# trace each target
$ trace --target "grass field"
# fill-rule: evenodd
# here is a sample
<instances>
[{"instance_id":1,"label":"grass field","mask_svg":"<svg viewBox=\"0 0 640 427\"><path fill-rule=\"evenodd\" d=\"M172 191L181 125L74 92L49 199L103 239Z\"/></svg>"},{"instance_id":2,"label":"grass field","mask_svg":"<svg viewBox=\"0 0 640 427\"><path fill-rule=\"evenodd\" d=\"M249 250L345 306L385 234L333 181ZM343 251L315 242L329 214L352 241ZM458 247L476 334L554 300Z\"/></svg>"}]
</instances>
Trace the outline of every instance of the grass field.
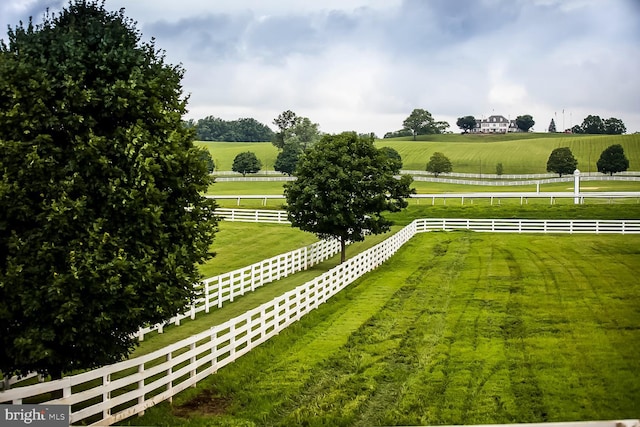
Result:
<instances>
[{"instance_id":1,"label":"grass field","mask_svg":"<svg viewBox=\"0 0 640 427\"><path fill-rule=\"evenodd\" d=\"M536 192L536 185L506 186L488 186L440 183L436 182L414 181L411 186L416 189L417 194L429 194L469 192ZM209 187L207 194L212 195L282 195L284 182L273 181L259 182L244 181L242 182L216 182ZM640 191L640 182L624 181L588 181L581 184L582 191ZM568 182L558 183L540 184L540 192L573 192L573 182Z\"/></svg>"},{"instance_id":2,"label":"grass field","mask_svg":"<svg viewBox=\"0 0 640 427\"><path fill-rule=\"evenodd\" d=\"M456 134L420 136L416 142L407 138L382 140L375 141L378 147L387 146L394 148L401 154L403 161L403 168L409 170L424 170L431 155L436 151L444 153L452 162L454 171L468 173L495 173L496 163L503 163L504 174L546 173L546 162L552 150L559 147L569 146L578 161L578 168L585 172L597 172L596 163L602 151L611 144L621 144L630 163L629 170L640 170L640 135L577 135L538 133L516 134L503 135L464 135ZM242 151L253 151L263 164L263 170L272 170L278 150L270 143L197 142L197 144L210 150L217 170L229 171L235 156Z\"/></svg>"},{"instance_id":3,"label":"grass field","mask_svg":"<svg viewBox=\"0 0 640 427\"><path fill-rule=\"evenodd\" d=\"M163 403L129 422L139 425L352 425L356 426L502 423L637 418L640 405L640 357L637 351L640 341L640 287L636 286L640 268L640 236L569 236L507 235L456 232L423 234L412 239L400 252L374 273L366 275L331 300L265 344L174 399L173 405Z\"/></svg>"}]
</instances>

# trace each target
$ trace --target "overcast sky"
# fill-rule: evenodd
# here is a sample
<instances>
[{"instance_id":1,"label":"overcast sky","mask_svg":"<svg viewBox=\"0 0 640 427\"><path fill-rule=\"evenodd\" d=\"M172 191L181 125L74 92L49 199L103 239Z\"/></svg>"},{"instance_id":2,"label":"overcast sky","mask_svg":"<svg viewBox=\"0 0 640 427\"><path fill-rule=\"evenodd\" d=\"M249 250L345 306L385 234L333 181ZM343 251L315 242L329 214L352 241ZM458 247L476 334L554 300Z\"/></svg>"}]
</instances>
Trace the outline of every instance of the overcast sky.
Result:
<instances>
[{"instance_id":1,"label":"overcast sky","mask_svg":"<svg viewBox=\"0 0 640 427\"><path fill-rule=\"evenodd\" d=\"M145 40L156 37L156 46L166 51L167 61L185 67L184 89L190 96L188 118L198 119L210 115L229 120L250 116L274 128L272 121L280 112L289 109L320 124L321 131L333 133L347 130L374 132L379 136L402 127L402 123L415 107L428 110L437 120L447 120L456 133L456 117L473 114L477 119L498 113L512 119L519 115L532 114L536 131L546 131L553 117L559 129L580 123L587 114L623 119L629 134L640 130L640 0L242 0L105 0L109 10L125 9L125 15L136 20ZM1 37L6 39L6 28L32 16L37 24L47 7L56 12L68 0L0 0Z\"/></svg>"}]
</instances>

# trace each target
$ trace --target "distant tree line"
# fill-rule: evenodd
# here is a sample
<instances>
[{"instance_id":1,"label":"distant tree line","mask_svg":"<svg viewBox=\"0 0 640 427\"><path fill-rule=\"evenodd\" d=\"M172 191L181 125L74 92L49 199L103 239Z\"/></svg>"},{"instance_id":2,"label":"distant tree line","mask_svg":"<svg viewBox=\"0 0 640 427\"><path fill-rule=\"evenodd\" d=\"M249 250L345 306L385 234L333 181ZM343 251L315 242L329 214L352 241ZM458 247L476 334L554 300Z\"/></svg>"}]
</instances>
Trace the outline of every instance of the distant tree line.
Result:
<instances>
[{"instance_id":1,"label":"distant tree line","mask_svg":"<svg viewBox=\"0 0 640 427\"><path fill-rule=\"evenodd\" d=\"M614 117L607 119L603 119L596 115L588 115L583 121L581 125L575 125L570 129L572 133L579 134L607 134L614 135L626 133L626 127L622 120Z\"/></svg>"},{"instance_id":2,"label":"distant tree line","mask_svg":"<svg viewBox=\"0 0 640 427\"><path fill-rule=\"evenodd\" d=\"M185 126L189 128L195 128L197 140L206 141L248 142L268 142L273 139L274 133L272 129L252 118L241 118L236 120L228 121L213 116L209 116L196 121L192 119L184 122Z\"/></svg>"}]
</instances>

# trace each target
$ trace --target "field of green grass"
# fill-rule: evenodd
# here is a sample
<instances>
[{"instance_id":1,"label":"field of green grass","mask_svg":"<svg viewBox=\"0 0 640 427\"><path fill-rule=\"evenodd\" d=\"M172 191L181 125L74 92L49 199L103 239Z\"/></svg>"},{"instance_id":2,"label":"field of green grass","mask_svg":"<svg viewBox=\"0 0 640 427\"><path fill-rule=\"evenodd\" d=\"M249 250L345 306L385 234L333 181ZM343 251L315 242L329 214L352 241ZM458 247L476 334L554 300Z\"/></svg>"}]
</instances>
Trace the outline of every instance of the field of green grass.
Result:
<instances>
[{"instance_id":1,"label":"field of green grass","mask_svg":"<svg viewBox=\"0 0 640 427\"><path fill-rule=\"evenodd\" d=\"M621 144L630 163L629 170L640 170L640 135L583 135L534 133L516 134L503 135L467 135L453 134L420 136L416 142L408 138L379 140L375 142L378 147L388 146L397 150L403 158L403 170L424 170L431 155L437 151L444 153L452 162L454 172L471 173L495 173L496 163L503 163L504 174L521 174L546 173L546 162L553 148L568 146L578 161L578 168L585 172L597 172L596 163L602 151L611 144ZM217 170L230 171L234 156L243 151L254 151L263 164L263 170L272 170L277 154L276 148L270 143L197 142L211 151Z\"/></svg>"},{"instance_id":2,"label":"field of green grass","mask_svg":"<svg viewBox=\"0 0 640 427\"><path fill-rule=\"evenodd\" d=\"M640 344L640 287L636 286L640 268L640 236L567 236L515 235L457 232L423 234L416 237L380 268L355 282L332 300L231 365L174 398L173 404L164 403L149 409L143 417L129 419L130 424L166 426L245 425L318 425L345 426L510 423L637 418L640 405L640 358L637 349Z\"/></svg>"},{"instance_id":3,"label":"field of green grass","mask_svg":"<svg viewBox=\"0 0 640 427\"><path fill-rule=\"evenodd\" d=\"M504 186L490 186L451 184L436 182L414 181L411 187L416 189L416 194L425 194L487 192L536 192L536 185ZM284 190L283 186L285 182L258 182L245 181L241 182L217 182L211 185L207 191L207 195L282 195ZM624 181L588 181L581 184L582 191L640 191L640 182ZM540 184L540 192L573 192L573 182ZM236 206L237 201L223 202L221 199L220 204ZM253 206L258 207L263 201L252 202ZM275 203L280 205L285 202L281 200Z\"/></svg>"}]
</instances>

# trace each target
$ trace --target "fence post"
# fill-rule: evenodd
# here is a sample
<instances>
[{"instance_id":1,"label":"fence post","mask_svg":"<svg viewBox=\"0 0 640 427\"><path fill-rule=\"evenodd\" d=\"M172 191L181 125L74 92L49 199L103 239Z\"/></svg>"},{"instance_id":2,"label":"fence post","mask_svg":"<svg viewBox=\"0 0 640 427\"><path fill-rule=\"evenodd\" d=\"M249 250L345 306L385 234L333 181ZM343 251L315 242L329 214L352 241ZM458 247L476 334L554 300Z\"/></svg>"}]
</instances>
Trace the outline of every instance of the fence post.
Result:
<instances>
[{"instance_id":1,"label":"fence post","mask_svg":"<svg viewBox=\"0 0 640 427\"><path fill-rule=\"evenodd\" d=\"M169 367L166 371L166 376L171 376L172 370L171 364L170 363L172 359L172 354L170 351L166 356L166 361L169 362ZM172 389L172 381L170 380L167 384L167 391L171 391ZM168 399L169 403L172 403L173 394L170 394Z\"/></svg>"},{"instance_id":2,"label":"fence post","mask_svg":"<svg viewBox=\"0 0 640 427\"><path fill-rule=\"evenodd\" d=\"M103 387L105 388L109 385L110 381L110 373L108 373L103 376ZM103 408L102 414L102 418L104 419L109 417L110 415L110 408L111 407L107 406ZM108 405L108 401L110 400L111 394L110 392L104 392L103 395L103 404L107 404Z\"/></svg>"},{"instance_id":3,"label":"fence post","mask_svg":"<svg viewBox=\"0 0 640 427\"><path fill-rule=\"evenodd\" d=\"M210 309L209 295L210 289L209 282L207 281L203 284L205 284L204 288L205 294L205 313L209 313Z\"/></svg>"},{"instance_id":4,"label":"fence post","mask_svg":"<svg viewBox=\"0 0 640 427\"><path fill-rule=\"evenodd\" d=\"M138 385L137 386L141 393L138 397L138 405L142 405L143 404L145 399L145 395L143 391L144 389L145 382L143 374L145 369L144 367L144 363L141 363L138 367L138 373L140 377L138 381ZM137 414L140 416L144 415L145 411L143 410Z\"/></svg>"},{"instance_id":5,"label":"fence post","mask_svg":"<svg viewBox=\"0 0 640 427\"><path fill-rule=\"evenodd\" d=\"M580 204L580 199L579 195L580 191L580 172L577 168L574 172L574 204Z\"/></svg>"},{"instance_id":6,"label":"fence post","mask_svg":"<svg viewBox=\"0 0 640 427\"><path fill-rule=\"evenodd\" d=\"M193 368L190 372L189 376L191 377L189 378L193 378L196 376L197 372L195 366L197 360L196 359L196 355L194 354L190 359L190 364ZM196 349L196 342L192 342L189 347L192 352ZM196 383L194 380L194 383L190 386L194 388L196 387Z\"/></svg>"}]
</instances>

